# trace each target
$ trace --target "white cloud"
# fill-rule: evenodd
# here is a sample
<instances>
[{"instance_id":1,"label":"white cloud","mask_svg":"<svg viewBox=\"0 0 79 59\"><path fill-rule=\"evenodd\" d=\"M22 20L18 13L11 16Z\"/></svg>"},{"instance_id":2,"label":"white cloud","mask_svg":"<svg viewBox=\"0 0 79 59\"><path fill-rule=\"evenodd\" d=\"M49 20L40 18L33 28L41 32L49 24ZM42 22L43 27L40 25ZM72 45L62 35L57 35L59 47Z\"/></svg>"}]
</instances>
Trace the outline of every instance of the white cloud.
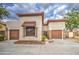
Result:
<instances>
[{"instance_id":1,"label":"white cloud","mask_svg":"<svg viewBox=\"0 0 79 59\"><path fill-rule=\"evenodd\" d=\"M55 19L57 17L52 17L54 16L50 17L50 19Z\"/></svg>"},{"instance_id":2,"label":"white cloud","mask_svg":"<svg viewBox=\"0 0 79 59\"><path fill-rule=\"evenodd\" d=\"M50 20L48 19L50 18L45 18L45 20L44 21Z\"/></svg>"},{"instance_id":3,"label":"white cloud","mask_svg":"<svg viewBox=\"0 0 79 59\"><path fill-rule=\"evenodd\" d=\"M53 5L55 6L51 5L47 8L46 7L45 13L48 13L53 10L60 5Z\"/></svg>"},{"instance_id":4,"label":"white cloud","mask_svg":"<svg viewBox=\"0 0 79 59\"><path fill-rule=\"evenodd\" d=\"M48 13L52 8L52 6L49 6L45 11L45 13Z\"/></svg>"},{"instance_id":5,"label":"white cloud","mask_svg":"<svg viewBox=\"0 0 79 59\"><path fill-rule=\"evenodd\" d=\"M58 14L56 19L62 19L64 17L60 15L59 16Z\"/></svg>"},{"instance_id":6,"label":"white cloud","mask_svg":"<svg viewBox=\"0 0 79 59\"><path fill-rule=\"evenodd\" d=\"M64 14L68 12L67 8L66 10L67 5L57 4L53 6L52 5L48 7L45 11L45 13L48 17L47 19L46 17L46 21L49 17L49 19L59 19L63 18Z\"/></svg>"},{"instance_id":7,"label":"white cloud","mask_svg":"<svg viewBox=\"0 0 79 59\"><path fill-rule=\"evenodd\" d=\"M54 10L54 14L56 14L62 10L63 10L68 6L66 5L62 5L60 6Z\"/></svg>"},{"instance_id":8,"label":"white cloud","mask_svg":"<svg viewBox=\"0 0 79 59\"><path fill-rule=\"evenodd\" d=\"M4 19L1 21L5 22L10 21L8 19Z\"/></svg>"},{"instance_id":9,"label":"white cloud","mask_svg":"<svg viewBox=\"0 0 79 59\"><path fill-rule=\"evenodd\" d=\"M65 13L68 13L68 10L65 10Z\"/></svg>"},{"instance_id":10,"label":"white cloud","mask_svg":"<svg viewBox=\"0 0 79 59\"><path fill-rule=\"evenodd\" d=\"M49 19L62 19L64 17L60 15L54 15L56 16L52 16L48 18L46 18L46 20Z\"/></svg>"},{"instance_id":11,"label":"white cloud","mask_svg":"<svg viewBox=\"0 0 79 59\"><path fill-rule=\"evenodd\" d=\"M14 4L14 6L10 7L12 6L8 6L7 9L11 10L13 13L20 12L24 13L27 12L37 12L44 11L45 13L45 20L51 19L55 19L62 18L64 15L63 14L67 13L68 12L67 7L69 5L63 4L43 4L29 3L25 3L21 4ZM62 14L63 16L61 16Z\"/></svg>"},{"instance_id":12,"label":"white cloud","mask_svg":"<svg viewBox=\"0 0 79 59\"><path fill-rule=\"evenodd\" d=\"M11 7L9 6L8 5L7 9L13 12L17 12L15 11L20 10L23 8L19 8L21 7L17 4L13 4L15 5Z\"/></svg>"}]
</instances>

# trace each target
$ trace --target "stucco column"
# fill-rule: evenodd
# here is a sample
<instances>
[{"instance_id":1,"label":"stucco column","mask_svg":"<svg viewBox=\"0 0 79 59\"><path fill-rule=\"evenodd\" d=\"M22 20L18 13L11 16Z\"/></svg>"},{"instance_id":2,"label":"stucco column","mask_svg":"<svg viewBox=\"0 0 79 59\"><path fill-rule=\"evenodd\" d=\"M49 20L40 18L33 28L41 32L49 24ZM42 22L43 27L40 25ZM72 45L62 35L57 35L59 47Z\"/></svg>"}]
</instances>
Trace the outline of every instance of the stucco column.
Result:
<instances>
[{"instance_id":1,"label":"stucco column","mask_svg":"<svg viewBox=\"0 0 79 59\"><path fill-rule=\"evenodd\" d=\"M38 26L37 35L38 40L41 40L42 38L42 29L43 28L39 27Z\"/></svg>"},{"instance_id":2,"label":"stucco column","mask_svg":"<svg viewBox=\"0 0 79 59\"><path fill-rule=\"evenodd\" d=\"M37 38L37 32L38 28L36 26L35 28L35 35Z\"/></svg>"},{"instance_id":3,"label":"stucco column","mask_svg":"<svg viewBox=\"0 0 79 59\"><path fill-rule=\"evenodd\" d=\"M64 37L64 32L62 28L62 41Z\"/></svg>"},{"instance_id":4,"label":"stucco column","mask_svg":"<svg viewBox=\"0 0 79 59\"><path fill-rule=\"evenodd\" d=\"M19 40L23 40L23 27L20 27L19 34Z\"/></svg>"},{"instance_id":5,"label":"stucco column","mask_svg":"<svg viewBox=\"0 0 79 59\"><path fill-rule=\"evenodd\" d=\"M51 30L49 30L48 33L49 39L52 39Z\"/></svg>"},{"instance_id":6,"label":"stucco column","mask_svg":"<svg viewBox=\"0 0 79 59\"><path fill-rule=\"evenodd\" d=\"M9 41L10 39L10 31L9 30L7 31L8 35L7 33L8 39Z\"/></svg>"}]
</instances>

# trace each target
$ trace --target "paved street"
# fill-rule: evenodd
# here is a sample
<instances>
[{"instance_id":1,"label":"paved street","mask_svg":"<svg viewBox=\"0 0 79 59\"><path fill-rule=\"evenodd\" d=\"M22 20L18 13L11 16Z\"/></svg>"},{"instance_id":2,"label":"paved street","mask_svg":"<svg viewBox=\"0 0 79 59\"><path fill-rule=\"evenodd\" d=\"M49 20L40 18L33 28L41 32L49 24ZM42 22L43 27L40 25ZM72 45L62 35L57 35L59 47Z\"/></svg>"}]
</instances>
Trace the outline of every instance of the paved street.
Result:
<instances>
[{"instance_id":1,"label":"paved street","mask_svg":"<svg viewBox=\"0 0 79 59\"><path fill-rule=\"evenodd\" d=\"M68 39L63 40L57 39L55 39L54 42L43 45L38 45L24 44L14 44L15 41L11 40L7 40L7 41L0 42L0 55L78 55L79 53L79 43L76 43L75 41Z\"/></svg>"}]
</instances>

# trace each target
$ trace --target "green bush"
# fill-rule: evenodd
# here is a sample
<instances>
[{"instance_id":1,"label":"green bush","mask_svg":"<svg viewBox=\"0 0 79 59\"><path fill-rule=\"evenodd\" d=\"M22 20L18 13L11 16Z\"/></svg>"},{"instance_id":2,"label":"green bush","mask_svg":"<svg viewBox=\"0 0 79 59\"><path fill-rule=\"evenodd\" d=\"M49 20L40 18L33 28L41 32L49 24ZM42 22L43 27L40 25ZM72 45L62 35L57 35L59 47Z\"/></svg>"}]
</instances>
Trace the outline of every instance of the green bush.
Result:
<instances>
[{"instance_id":1,"label":"green bush","mask_svg":"<svg viewBox=\"0 0 79 59\"><path fill-rule=\"evenodd\" d=\"M4 41L5 40L5 36L4 35L0 35L0 41Z\"/></svg>"},{"instance_id":2,"label":"green bush","mask_svg":"<svg viewBox=\"0 0 79 59\"><path fill-rule=\"evenodd\" d=\"M49 38L47 36L43 35L42 37L42 41L44 42Z\"/></svg>"}]
</instances>

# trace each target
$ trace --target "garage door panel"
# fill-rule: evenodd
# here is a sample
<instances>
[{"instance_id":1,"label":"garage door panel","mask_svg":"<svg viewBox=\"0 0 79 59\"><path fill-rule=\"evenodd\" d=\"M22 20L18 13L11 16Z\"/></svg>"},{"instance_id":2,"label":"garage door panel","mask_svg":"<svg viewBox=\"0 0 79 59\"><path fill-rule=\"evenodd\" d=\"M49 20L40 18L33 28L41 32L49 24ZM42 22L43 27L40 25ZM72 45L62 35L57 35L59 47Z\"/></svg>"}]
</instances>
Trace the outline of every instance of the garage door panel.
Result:
<instances>
[{"instance_id":1,"label":"garage door panel","mask_svg":"<svg viewBox=\"0 0 79 59\"><path fill-rule=\"evenodd\" d=\"M62 37L62 30L52 30L52 38L57 39L61 39Z\"/></svg>"},{"instance_id":2,"label":"garage door panel","mask_svg":"<svg viewBox=\"0 0 79 59\"><path fill-rule=\"evenodd\" d=\"M19 39L19 30L10 30L10 39L13 40Z\"/></svg>"}]
</instances>

